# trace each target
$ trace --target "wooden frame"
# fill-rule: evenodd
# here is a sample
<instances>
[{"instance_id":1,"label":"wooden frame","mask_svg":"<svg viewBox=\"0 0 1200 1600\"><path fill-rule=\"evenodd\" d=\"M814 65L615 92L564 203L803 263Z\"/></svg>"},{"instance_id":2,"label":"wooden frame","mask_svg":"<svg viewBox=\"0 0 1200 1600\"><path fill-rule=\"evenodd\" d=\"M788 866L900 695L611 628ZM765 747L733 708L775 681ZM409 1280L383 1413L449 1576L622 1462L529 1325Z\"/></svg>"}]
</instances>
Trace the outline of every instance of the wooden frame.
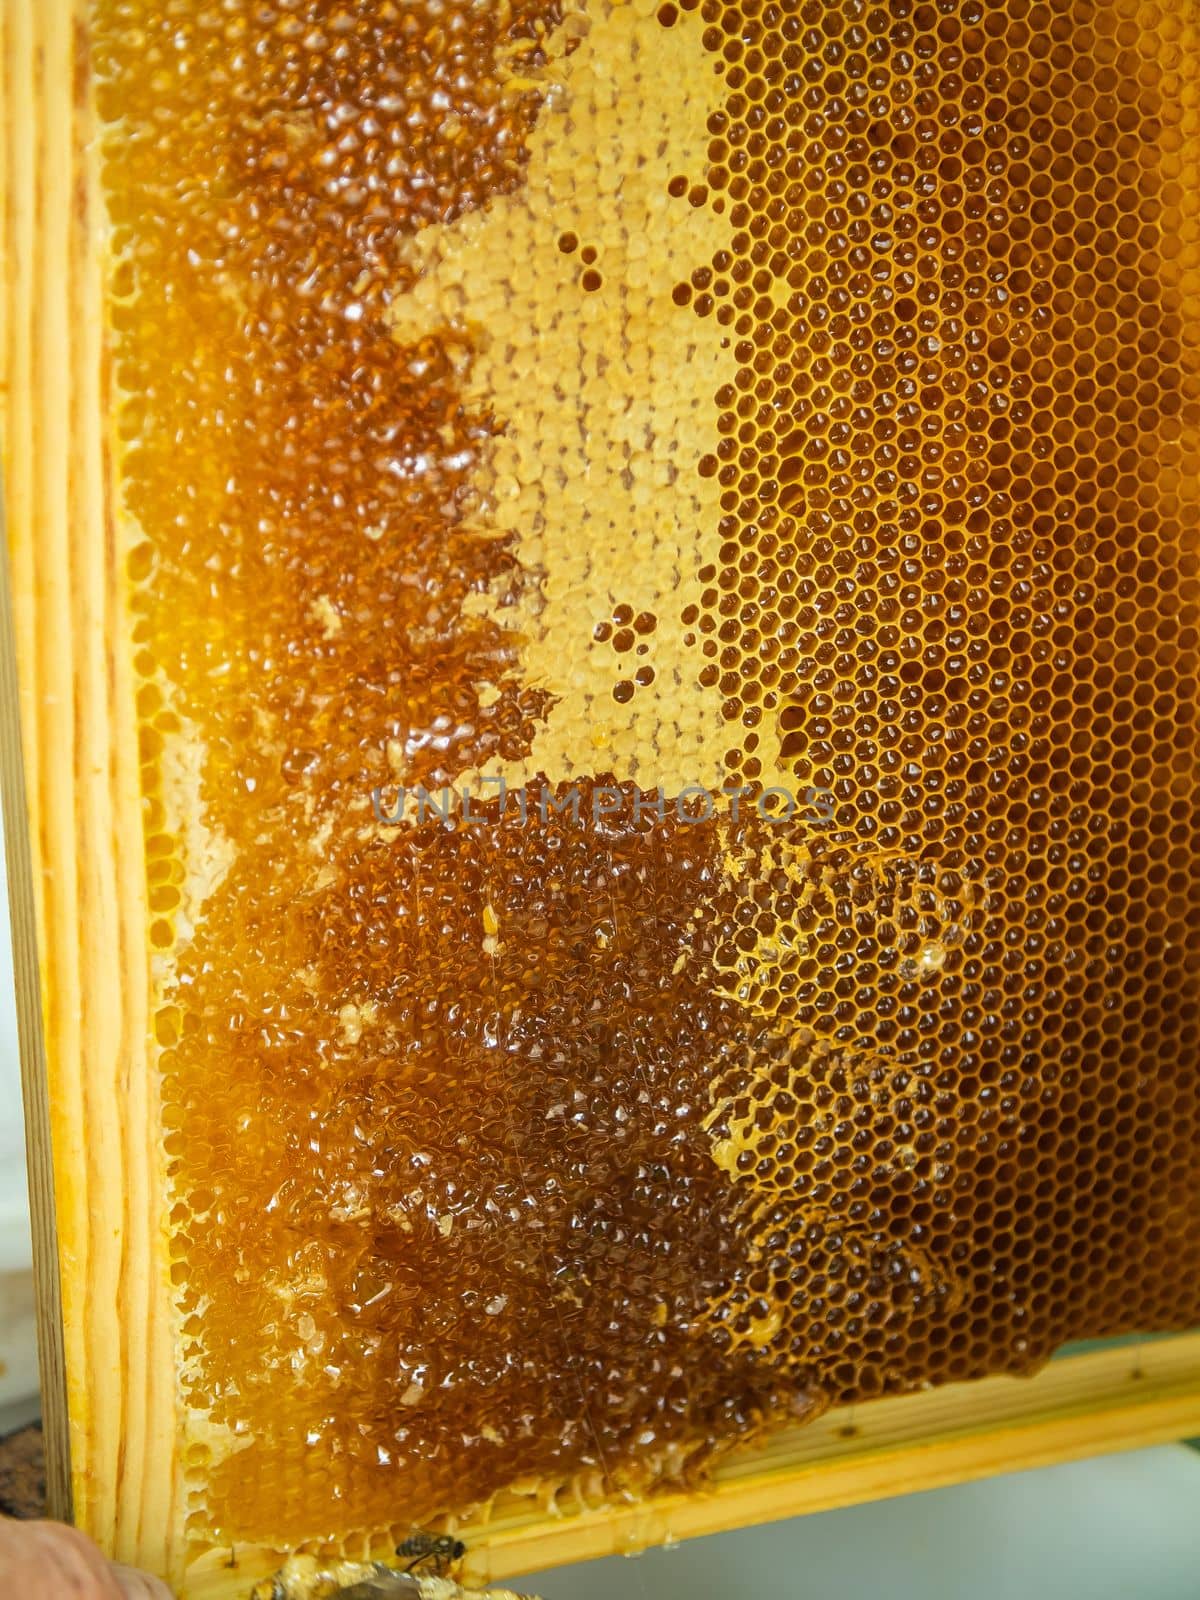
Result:
<instances>
[{"instance_id":1,"label":"wooden frame","mask_svg":"<svg viewBox=\"0 0 1200 1600\"><path fill-rule=\"evenodd\" d=\"M5 771L40 1306L50 1511L73 1517L113 1553L164 1572L178 1572L173 1365L154 1090L149 1069L143 849L131 664L128 659L123 565L108 486L101 258L106 224L97 211L87 57L78 8L68 0L9 0L0 11L3 32L5 489L28 832L18 825L20 779L16 730L6 729Z\"/></svg>"},{"instance_id":2,"label":"wooden frame","mask_svg":"<svg viewBox=\"0 0 1200 1600\"><path fill-rule=\"evenodd\" d=\"M102 276L105 221L98 209L82 0L1 0L3 233L3 415L11 606L1 617L0 690L6 715L0 733L36 1240L51 1513L73 1519L117 1558L161 1572L197 1600L234 1600L278 1561L275 1551L240 1552L236 1569L215 1553L187 1567L156 1091L150 1059L141 816L122 539L111 490ZM1008 1470L1200 1433L1200 1334L1060 1359L1031 1381L998 1378L836 1412L725 1461L704 1493L663 1495L644 1506L584 1510L570 1519L500 1510L472 1546L471 1573L481 1579Z\"/></svg>"}]
</instances>

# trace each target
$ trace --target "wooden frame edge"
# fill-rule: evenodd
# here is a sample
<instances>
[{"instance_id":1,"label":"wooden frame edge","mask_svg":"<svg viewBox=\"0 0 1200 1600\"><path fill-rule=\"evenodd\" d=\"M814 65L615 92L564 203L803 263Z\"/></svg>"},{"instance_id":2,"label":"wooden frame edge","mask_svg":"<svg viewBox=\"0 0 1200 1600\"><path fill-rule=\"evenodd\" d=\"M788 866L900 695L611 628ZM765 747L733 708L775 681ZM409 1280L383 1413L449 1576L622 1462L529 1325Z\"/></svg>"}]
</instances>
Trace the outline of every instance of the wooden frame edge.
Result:
<instances>
[{"instance_id":1,"label":"wooden frame edge","mask_svg":"<svg viewBox=\"0 0 1200 1600\"><path fill-rule=\"evenodd\" d=\"M107 244L84 0L0 0L4 313L2 346L6 531L11 608L2 757L14 876L14 942L19 986L45 1400L44 1419L53 1515L70 1516L112 1556L170 1577L180 1572L185 1534L161 1127L150 1028L150 981L141 794L125 551L129 542L113 490L109 355L104 309Z\"/></svg>"},{"instance_id":2,"label":"wooden frame edge","mask_svg":"<svg viewBox=\"0 0 1200 1600\"><path fill-rule=\"evenodd\" d=\"M0 11L3 71L0 81L0 137L3 141L3 216L2 251L6 289L3 328L3 436L6 470L0 512L5 554L0 581L0 775L33 1243L33 1258L48 1514L70 1521L73 1512L65 1340L57 1240L55 1182L45 1030L39 908L31 833L35 794L25 760L13 596L20 556L10 541L8 509L11 490L22 491L16 457L23 455L32 478L33 417L17 403L33 382L34 315L24 327L16 309L23 300L33 306L33 215L37 192L34 96L40 75L35 23L28 10L10 1Z\"/></svg>"},{"instance_id":3,"label":"wooden frame edge","mask_svg":"<svg viewBox=\"0 0 1200 1600\"><path fill-rule=\"evenodd\" d=\"M73 1512L61 1278L58 1258L50 1104L47 1075L33 870L26 807L26 783L17 699L17 671L8 562L0 574L0 770L9 913L12 927L12 944L31 1217L34 1239L33 1260L41 1403L44 1440L47 1513L69 1522ZM3 504L0 500L0 535L4 529Z\"/></svg>"}]
</instances>

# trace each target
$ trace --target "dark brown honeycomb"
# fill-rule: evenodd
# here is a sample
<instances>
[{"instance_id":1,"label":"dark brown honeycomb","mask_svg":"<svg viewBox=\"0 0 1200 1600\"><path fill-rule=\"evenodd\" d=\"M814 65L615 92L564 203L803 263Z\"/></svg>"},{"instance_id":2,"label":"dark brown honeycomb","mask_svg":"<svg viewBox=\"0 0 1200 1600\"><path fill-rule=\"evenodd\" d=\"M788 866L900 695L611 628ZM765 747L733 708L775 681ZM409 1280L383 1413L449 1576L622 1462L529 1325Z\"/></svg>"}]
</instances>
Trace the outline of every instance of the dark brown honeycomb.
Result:
<instances>
[{"instance_id":1,"label":"dark brown honeycomb","mask_svg":"<svg viewBox=\"0 0 1200 1600\"><path fill-rule=\"evenodd\" d=\"M1200 1314L1198 503L1200 496L1200 44L1183 9L1114 0L646 4L364 0L94 0L112 242L113 369L144 745L147 864L194 1545L320 1542L423 1524L531 1483L600 1495L692 1478L716 1451L822 1405L1039 1364L1067 1339L1191 1325ZM539 129L589 156L584 100L556 93L553 67L629 28L671 118L707 117L707 160L661 174L667 221L702 212L722 241L650 309L714 329L729 368L687 472L718 499L697 537L680 663L670 660L666 613L622 587L577 642L612 665L610 703L715 706L726 776L751 799L702 823L625 809L594 826L491 812L495 826L373 827L370 790L403 780L435 787L527 760L556 698L522 666L547 575L512 533L489 531L477 481L509 427L471 380L488 340L535 351L626 291L600 215L548 223L543 257L511 264L512 305L526 276L566 271L576 295L566 326L450 317L415 340L397 330L422 237L522 193ZM752 801L781 778L832 796L832 823L766 821ZM668 35L716 80L709 113L653 68ZM531 775L551 786L635 785L581 738L574 770ZM667 481L630 447L621 492Z\"/></svg>"}]
</instances>

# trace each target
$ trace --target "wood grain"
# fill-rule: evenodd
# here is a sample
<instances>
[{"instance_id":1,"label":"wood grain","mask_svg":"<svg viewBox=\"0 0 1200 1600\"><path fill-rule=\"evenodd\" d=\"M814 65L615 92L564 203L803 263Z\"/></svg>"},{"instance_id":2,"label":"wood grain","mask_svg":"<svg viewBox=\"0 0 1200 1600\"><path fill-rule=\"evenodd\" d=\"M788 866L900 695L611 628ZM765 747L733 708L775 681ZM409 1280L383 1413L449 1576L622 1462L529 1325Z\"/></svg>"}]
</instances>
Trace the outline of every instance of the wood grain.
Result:
<instances>
[{"instance_id":1,"label":"wood grain","mask_svg":"<svg viewBox=\"0 0 1200 1600\"><path fill-rule=\"evenodd\" d=\"M120 1558L170 1573L177 1567L175 1401L157 1092L150 1066L145 888L134 700L122 542L108 471L103 259L105 233L94 161L85 30L73 0L6 0L3 10L4 89L5 457L12 639L18 663L24 806L17 730L7 729L4 751L8 836L40 1292L50 1502Z\"/></svg>"},{"instance_id":2,"label":"wood grain","mask_svg":"<svg viewBox=\"0 0 1200 1600\"><path fill-rule=\"evenodd\" d=\"M43 246L43 193L38 174L42 151L37 103L44 71L44 42L35 17L25 8L7 5L3 14L3 157L5 304L3 326L4 375L5 525L11 565L0 598L0 627L4 635L0 658L0 746L7 866L32 1215L43 1412L46 1436L47 1503L52 1515L71 1514L65 1353L56 1237L56 1214L50 1104L43 1020L43 970L39 963L38 927L45 928L45 894L34 855L42 852L32 820L40 814L42 778L37 729L29 726L35 702L25 675L18 697L17 651L31 645L31 605L36 579L33 556L39 533L39 419L35 396L40 313L33 291ZM28 764L22 748L22 725L31 744ZM20 614L22 645L18 647L15 609Z\"/></svg>"}]
</instances>

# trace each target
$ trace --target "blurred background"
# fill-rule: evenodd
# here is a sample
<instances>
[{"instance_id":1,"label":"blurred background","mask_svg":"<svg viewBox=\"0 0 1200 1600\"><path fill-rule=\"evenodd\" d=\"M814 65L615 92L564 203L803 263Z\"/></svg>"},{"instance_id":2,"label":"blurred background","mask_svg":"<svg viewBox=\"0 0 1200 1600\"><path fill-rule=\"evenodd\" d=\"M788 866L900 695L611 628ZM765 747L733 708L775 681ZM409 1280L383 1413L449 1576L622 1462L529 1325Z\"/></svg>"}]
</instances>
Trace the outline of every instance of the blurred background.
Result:
<instances>
[{"instance_id":1,"label":"blurred background","mask_svg":"<svg viewBox=\"0 0 1200 1600\"><path fill-rule=\"evenodd\" d=\"M899 1482L895 1499L698 1540L671 1548L533 1575L515 1583L550 1600L730 1600L736 1595L822 1600L885 1595L891 1600L1158 1600L1200 1600L1200 1451L1178 1444L997 1478L940 1491L906 1496ZM5 883L4 913L0 916L0 1436L14 1434L39 1416L29 1220L25 1175L20 1083Z\"/></svg>"},{"instance_id":2,"label":"blurred background","mask_svg":"<svg viewBox=\"0 0 1200 1600\"><path fill-rule=\"evenodd\" d=\"M23 1125L9 921L7 911L7 889L2 846L0 842L0 882L3 886L3 900L0 906L0 1434L5 1434L38 1416L36 1351L33 1312L30 1229L24 1157Z\"/></svg>"}]
</instances>

